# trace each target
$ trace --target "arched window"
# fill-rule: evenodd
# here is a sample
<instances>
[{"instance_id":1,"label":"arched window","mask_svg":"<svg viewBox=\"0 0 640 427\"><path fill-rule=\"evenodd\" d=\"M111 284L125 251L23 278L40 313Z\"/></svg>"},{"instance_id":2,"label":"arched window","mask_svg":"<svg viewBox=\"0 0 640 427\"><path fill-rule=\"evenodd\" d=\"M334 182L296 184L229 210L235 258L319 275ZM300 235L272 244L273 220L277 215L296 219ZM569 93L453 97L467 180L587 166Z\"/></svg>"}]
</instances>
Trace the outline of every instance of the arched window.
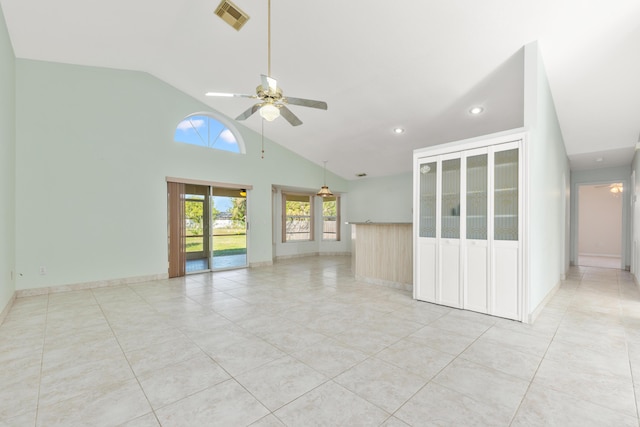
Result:
<instances>
[{"instance_id":1,"label":"arched window","mask_svg":"<svg viewBox=\"0 0 640 427\"><path fill-rule=\"evenodd\" d=\"M177 142L206 147L231 152L244 154L245 150L243 142L239 134L235 129L231 129L232 125L223 123L221 120L212 116L207 113L197 113L187 117L178 124L173 138Z\"/></svg>"}]
</instances>

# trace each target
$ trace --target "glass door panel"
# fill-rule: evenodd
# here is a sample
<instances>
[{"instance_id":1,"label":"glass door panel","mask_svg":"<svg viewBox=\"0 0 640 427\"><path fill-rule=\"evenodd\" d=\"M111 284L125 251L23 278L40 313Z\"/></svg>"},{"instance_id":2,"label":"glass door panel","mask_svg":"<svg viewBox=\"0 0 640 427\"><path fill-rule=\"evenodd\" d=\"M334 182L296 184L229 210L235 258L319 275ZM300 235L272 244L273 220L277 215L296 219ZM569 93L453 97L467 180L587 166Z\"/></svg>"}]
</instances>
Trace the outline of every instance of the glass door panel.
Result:
<instances>
[{"instance_id":1,"label":"glass door panel","mask_svg":"<svg viewBox=\"0 0 640 427\"><path fill-rule=\"evenodd\" d=\"M436 207L437 197L436 193L437 185L437 162L431 162L420 165L420 212L419 237L436 238Z\"/></svg>"},{"instance_id":2,"label":"glass door panel","mask_svg":"<svg viewBox=\"0 0 640 427\"><path fill-rule=\"evenodd\" d=\"M460 238L460 204L461 162L460 158L443 160L442 165L442 209L441 238L451 238L456 239Z\"/></svg>"},{"instance_id":3,"label":"glass door panel","mask_svg":"<svg viewBox=\"0 0 640 427\"><path fill-rule=\"evenodd\" d=\"M212 243L211 264L211 269L223 269L243 267L247 266L246 191L237 189L214 187L212 200L211 219L212 226L210 234Z\"/></svg>"},{"instance_id":4,"label":"glass door panel","mask_svg":"<svg viewBox=\"0 0 640 427\"><path fill-rule=\"evenodd\" d=\"M209 269L208 259L209 247L209 241L207 235L209 206L207 202L209 190L208 186L193 185L189 184L185 186L184 214L185 216L186 273L190 273L200 271L205 271Z\"/></svg>"},{"instance_id":5,"label":"glass door panel","mask_svg":"<svg viewBox=\"0 0 640 427\"><path fill-rule=\"evenodd\" d=\"M186 234L186 252L189 253L202 252L204 247L203 226L203 208L204 196L187 194L185 198Z\"/></svg>"},{"instance_id":6,"label":"glass door panel","mask_svg":"<svg viewBox=\"0 0 640 427\"><path fill-rule=\"evenodd\" d=\"M472 156L467 157L467 165L466 182L467 186L466 203L466 207L467 211L466 216L467 239L487 240L487 212L488 188L487 184L488 172L488 154Z\"/></svg>"},{"instance_id":7,"label":"glass door panel","mask_svg":"<svg viewBox=\"0 0 640 427\"><path fill-rule=\"evenodd\" d=\"M518 200L519 196L518 191L518 179L519 161L518 148L509 150L495 152L494 173L494 239L513 241L518 240Z\"/></svg>"}]
</instances>

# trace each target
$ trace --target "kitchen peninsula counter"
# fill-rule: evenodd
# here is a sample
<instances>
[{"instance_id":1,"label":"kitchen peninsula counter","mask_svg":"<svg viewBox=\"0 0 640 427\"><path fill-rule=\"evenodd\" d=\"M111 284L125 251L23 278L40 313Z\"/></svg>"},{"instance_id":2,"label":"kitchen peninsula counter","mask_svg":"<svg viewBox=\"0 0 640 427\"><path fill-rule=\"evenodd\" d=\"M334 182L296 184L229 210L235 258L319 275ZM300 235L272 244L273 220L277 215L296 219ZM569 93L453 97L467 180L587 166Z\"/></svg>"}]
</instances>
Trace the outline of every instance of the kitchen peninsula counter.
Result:
<instances>
[{"instance_id":1,"label":"kitchen peninsula counter","mask_svg":"<svg viewBox=\"0 0 640 427\"><path fill-rule=\"evenodd\" d=\"M412 223L396 222L349 222L352 226L352 266L356 279L380 285L409 290L413 290L413 276Z\"/></svg>"}]
</instances>

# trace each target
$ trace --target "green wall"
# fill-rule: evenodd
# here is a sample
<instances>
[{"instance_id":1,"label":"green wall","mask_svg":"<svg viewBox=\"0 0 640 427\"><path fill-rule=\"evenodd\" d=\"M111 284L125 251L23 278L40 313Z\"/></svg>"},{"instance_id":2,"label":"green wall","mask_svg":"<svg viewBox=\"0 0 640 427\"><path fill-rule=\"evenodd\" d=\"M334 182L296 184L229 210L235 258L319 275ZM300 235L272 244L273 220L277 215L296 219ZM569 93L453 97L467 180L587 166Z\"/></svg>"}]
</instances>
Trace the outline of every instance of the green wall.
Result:
<instances>
[{"instance_id":1,"label":"green wall","mask_svg":"<svg viewBox=\"0 0 640 427\"><path fill-rule=\"evenodd\" d=\"M412 172L384 177L360 178L349 182L349 202L347 210L347 221L356 222L363 222L369 220L373 222L412 222L413 196Z\"/></svg>"},{"instance_id":2,"label":"green wall","mask_svg":"<svg viewBox=\"0 0 640 427\"><path fill-rule=\"evenodd\" d=\"M631 167L632 171L630 182L630 189L631 221L630 253L630 264L631 272L635 278L636 284L640 284L640 205L636 199L640 193L640 143L637 143L635 152Z\"/></svg>"},{"instance_id":3,"label":"green wall","mask_svg":"<svg viewBox=\"0 0 640 427\"><path fill-rule=\"evenodd\" d=\"M14 249L15 245L15 151L16 147L15 138L15 57L7 30L4 16L0 7L0 200L3 200L0 204L0 311L1 313L13 296L15 289L15 280L13 276L15 257Z\"/></svg>"},{"instance_id":4,"label":"green wall","mask_svg":"<svg viewBox=\"0 0 640 427\"><path fill-rule=\"evenodd\" d=\"M565 275L569 265L568 246L568 196L570 177L569 166L563 139L544 66L537 43L531 43L525 46L525 112L524 119L525 127L529 132L527 151L530 166L528 187L529 223L528 235L529 249L526 275L529 282L529 312L534 311Z\"/></svg>"},{"instance_id":5,"label":"green wall","mask_svg":"<svg viewBox=\"0 0 640 427\"><path fill-rule=\"evenodd\" d=\"M253 264L272 261L271 201L272 185L285 185L314 189L322 182L323 168L266 139L265 159L260 156L260 135L232 121L244 140L248 152L243 155L176 143L172 140L176 125L186 116L195 112L212 111L207 106L145 73L17 59L16 63L17 133L16 164L16 244L17 290L163 274L167 272L167 251L166 176L254 186L248 197L248 219L251 225L249 262ZM333 191L347 191L348 182L331 174L328 179ZM46 275L40 274L40 266L46 269Z\"/></svg>"}]
</instances>

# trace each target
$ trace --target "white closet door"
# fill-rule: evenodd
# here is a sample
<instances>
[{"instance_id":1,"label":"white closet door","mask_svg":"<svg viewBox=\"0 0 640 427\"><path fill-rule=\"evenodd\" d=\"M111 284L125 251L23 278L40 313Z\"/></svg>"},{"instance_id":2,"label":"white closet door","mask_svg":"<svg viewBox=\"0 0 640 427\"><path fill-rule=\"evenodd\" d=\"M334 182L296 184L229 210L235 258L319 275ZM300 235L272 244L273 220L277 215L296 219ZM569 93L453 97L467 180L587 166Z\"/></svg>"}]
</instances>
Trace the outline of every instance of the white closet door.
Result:
<instances>
[{"instance_id":1,"label":"white closet door","mask_svg":"<svg viewBox=\"0 0 640 427\"><path fill-rule=\"evenodd\" d=\"M439 287L437 291L437 298L439 303L458 308L462 307L462 291L461 246L460 242L461 231L461 160L459 153L453 158L443 156L441 166L441 194L440 199L441 213L439 255Z\"/></svg>"},{"instance_id":2,"label":"white closet door","mask_svg":"<svg viewBox=\"0 0 640 427\"><path fill-rule=\"evenodd\" d=\"M490 314L501 317L517 320L521 320L519 308L520 293L520 288L518 285L519 267L518 269L519 250L518 246L510 242L500 242L494 246L493 253L493 281L494 285L492 291L493 308Z\"/></svg>"},{"instance_id":3,"label":"white closet door","mask_svg":"<svg viewBox=\"0 0 640 427\"><path fill-rule=\"evenodd\" d=\"M418 195L419 199L418 214L418 233L416 249L415 285L414 294L415 299L431 302L436 302L437 272L437 256L438 202L438 163L436 158L421 160L418 166Z\"/></svg>"},{"instance_id":4,"label":"white closet door","mask_svg":"<svg viewBox=\"0 0 640 427\"><path fill-rule=\"evenodd\" d=\"M488 243L489 227L488 215L489 187L489 157L486 149L469 151L466 156L465 199L465 228L466 240L464 240L465 254L464 301L463 308L483 313L488 313L489 265L489 247Z\"/></svg>"},{"instance_id":5,"label":"white closet door","mask_svg":"<svg viewBox=\"0 0 640 427\"><path fill-rule=\"evenodd\" d=\"M520 154L517 143L503 145L494 152L493 201L493 233L491 301L490 313L497 316L514 319L521 320L520 307L521 296L520 264L520 221L519 217L520 209Z\"/></svg>"}]
</instances>

